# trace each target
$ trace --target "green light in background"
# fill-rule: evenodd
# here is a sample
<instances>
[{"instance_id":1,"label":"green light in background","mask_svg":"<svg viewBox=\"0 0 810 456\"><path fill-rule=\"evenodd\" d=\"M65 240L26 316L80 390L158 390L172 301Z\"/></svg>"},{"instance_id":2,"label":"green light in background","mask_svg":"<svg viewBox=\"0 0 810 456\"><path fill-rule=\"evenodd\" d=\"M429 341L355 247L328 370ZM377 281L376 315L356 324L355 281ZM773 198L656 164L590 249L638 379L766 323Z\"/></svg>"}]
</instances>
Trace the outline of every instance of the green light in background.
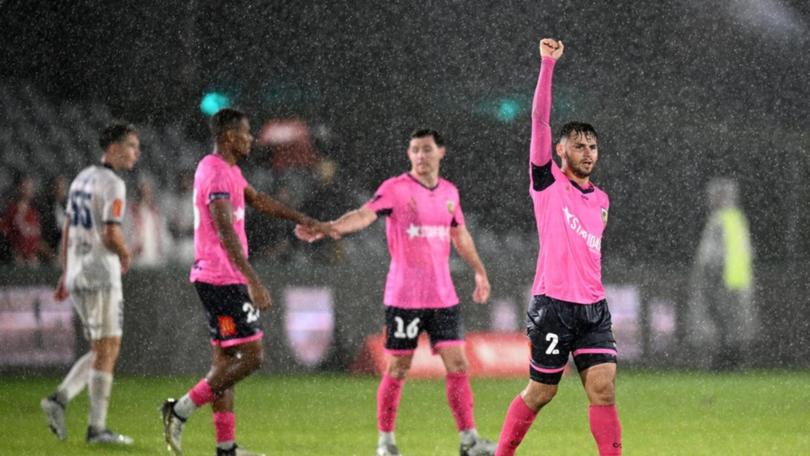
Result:
<instances>
[{"instance_id":1,"label":"green light in background","mask_svg":"<svg viewBox=\"0 0 810 456\"><path fill-rule=\"evenodd\" d=\"M498 101L497 108L496 118L500 121L505 123L514 121L520 113L520 105L516 100L509 98L503 98Z\"/></svg>"},{"instance_id":2,"label":"green light in background","mask_svg":"<svg viewBox=\"0 0 810 456\"><path fill-rule=\"evenodd\" d=\"M200 103L200 109L206 116L212 116L220 110L231 106L231 100L227 95L217 92L208 92L203 97Z\"/></svg>"}]
</instances>

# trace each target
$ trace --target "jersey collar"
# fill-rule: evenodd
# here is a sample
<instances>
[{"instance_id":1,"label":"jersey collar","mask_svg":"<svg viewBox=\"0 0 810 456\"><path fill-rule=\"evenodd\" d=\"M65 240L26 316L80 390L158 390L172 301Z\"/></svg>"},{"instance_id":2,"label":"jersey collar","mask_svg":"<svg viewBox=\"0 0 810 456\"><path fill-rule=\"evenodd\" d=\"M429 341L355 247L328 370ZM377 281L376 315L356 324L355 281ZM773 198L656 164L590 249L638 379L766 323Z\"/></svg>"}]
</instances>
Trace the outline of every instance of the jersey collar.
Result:
<instances>
[{"instance_id":1,"label":"jersey collar","mask_svg":"<svg viewBox=\"0 0 810 456\"><path fill-rule=\"evenodd\" d=\"M586 194L594 192L595 188L593 184L594 183L589 182L589 186L588 187L583 189L583 188L579 186L576 182L570 179L569 178L569 182L577 189L581 192L581 193Z\"/></svg>"},{"instance_id":2,"label":"jersey collar","mask_svg":"<svg viewBox=\"0 0 810 456\"><path fill-rule=\"evenodd\" d=\"M441 182L441 178L438 179L436 185L432 187L428 187L423 183L410 174L410 172L406 172L405 175L418 184L422 187L430 191L434 191L437 187L438 188Z\"/></svg>"}]
</instances>

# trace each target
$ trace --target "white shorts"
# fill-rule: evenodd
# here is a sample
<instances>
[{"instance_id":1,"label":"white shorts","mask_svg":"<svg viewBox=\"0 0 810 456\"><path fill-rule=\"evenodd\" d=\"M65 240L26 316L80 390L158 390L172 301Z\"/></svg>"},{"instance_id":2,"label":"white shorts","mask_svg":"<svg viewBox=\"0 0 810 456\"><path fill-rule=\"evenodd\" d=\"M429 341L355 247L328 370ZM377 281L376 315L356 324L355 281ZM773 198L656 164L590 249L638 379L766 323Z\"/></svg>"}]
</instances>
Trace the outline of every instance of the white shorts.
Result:
<instances>
[{"instance_id":1,"label":"white shorts","mask_svg":"<svg viewBox=\"0 0 810 456\"><path fill-rule=\"evenodd\" d=\"M111 288L95 290L71 290L71 295L73 299L73 305L83 324L86 338L90 340L96 340L106 337L121 337L123 327L123 296L121 288Z\"/></svg>"}]
</instances>

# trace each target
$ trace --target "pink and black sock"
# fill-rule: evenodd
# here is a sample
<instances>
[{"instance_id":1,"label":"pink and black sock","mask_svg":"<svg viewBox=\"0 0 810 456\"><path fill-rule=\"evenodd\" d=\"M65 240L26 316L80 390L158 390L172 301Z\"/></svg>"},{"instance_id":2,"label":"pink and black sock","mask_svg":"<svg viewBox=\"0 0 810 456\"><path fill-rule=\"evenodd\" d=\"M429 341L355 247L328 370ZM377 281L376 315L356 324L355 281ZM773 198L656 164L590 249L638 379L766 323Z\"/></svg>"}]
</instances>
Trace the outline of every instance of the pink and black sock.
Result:
<instances>
[{"instance_id":1,"label":"pink and black sock","mask_svg":"<svg viewBox=\"0 0 810 456\"><path fill-rule=\"evenodd\" d=\"M377 394L377 411L378 427L379 431L389 433L394 431L397 413L402 391L404 380L397 379L385 374L380 383Z\"/></svg>"},{"instance_id":2,"label":"pink and black sock","mask_svg":"<svg viewBox=\"0 0 810 456\"><path fill-rule=\"evenodd\" d=\"M621 455L622 451L621 436L621 424L619 420L615 404L608 405L590 405L588 414L591 432L596 442L600 456L616 456Z\"/></svg>"},{"instance_id":3,"label":"pink and black sock","mask_svg":"<svg viewBox=\"0 0 810 456\"><path fill-rule=\"evenodd\" d=\"M232 449L235 443L235 414L230 411L225 412L213 412L213 420L215 428L217 447L223 449Z\"/></svg>"},{"instance_id":4,"label":"pink and black sock","mask_svg":"<svg viewBox=\"0 0 810 456\"><path fill-rule=\"evenodd\" d=\"M496 450L496 456L513 456L518 447L535 420L537 413L528 407L520 395L518 395L512 401L507 412Z\"/></svg>"},{"instance_id":5,"label":"pink and black sock","mask_svg":"<svg viewBox=\"0 0 810 456\"><path fill-rule=\"evenodd\" d=\"M459 432L476 428L475 427L473 408L473 394L471 388L468 374L464 372L458 372L454 373L448 373L446 377L446 396L457 426Z\"/></svg>"}]
</instances>

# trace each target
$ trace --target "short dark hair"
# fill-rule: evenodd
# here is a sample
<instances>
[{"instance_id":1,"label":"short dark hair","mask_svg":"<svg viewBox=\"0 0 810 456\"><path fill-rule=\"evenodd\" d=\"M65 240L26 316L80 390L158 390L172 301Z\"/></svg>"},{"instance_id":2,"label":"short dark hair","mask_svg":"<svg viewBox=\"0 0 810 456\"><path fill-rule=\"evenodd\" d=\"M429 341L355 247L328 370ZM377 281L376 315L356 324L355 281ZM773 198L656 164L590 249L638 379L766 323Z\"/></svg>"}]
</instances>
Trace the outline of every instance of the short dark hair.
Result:
<instances>
[{"instance_id":1,"label":"short dark hair","mask_svg":"<svg viewBox=\"0 0 810 456\"><path fill-rule=\"evenodd\" d=\"M99 145L104 152L111 144L121 142L130 134L138 134L137 129L131 124L123 122L115 122L108 125L100 132L99 139Z\"/></svg>"},{"instance_id":2,"label":"short dark hair","mask_svg":"<svg viewBox=\"0 0 810 456\"><path fill-rule=\"evenodd\" d=\"M225 108L218 111L210 120L210 126L211 132L215 139L219 138L226 132L237 127L241 121L248 118L247 114L239 110L230 108Z\"/></svg>"},{"instance_id":3,"label":"short dark hair","mask_svg":"<svg viewBox=\"0 0 810 456\"><path fill-rule=\"evenodd\" d=\"M567 123L561 128L558 139L558 143L565 139L569 138L572 133L581 134L585 135L586 137L591 136L598 141L598 136L593 126L587 123L575 121Z\"/></svg>"},{"instance_id":4,"label":"short dark hair","mask_svg":"<svg viewBox=\"0 0 810 456\"><path fill-rule=\"evenodd\" d=\"M432 136L436 146L440 147L444 147L444 140L440 133L433 129L421 128L423 129L417 129L412 132L409 139L424 138L430 136Z\"/></svg>"}]
</instances>

